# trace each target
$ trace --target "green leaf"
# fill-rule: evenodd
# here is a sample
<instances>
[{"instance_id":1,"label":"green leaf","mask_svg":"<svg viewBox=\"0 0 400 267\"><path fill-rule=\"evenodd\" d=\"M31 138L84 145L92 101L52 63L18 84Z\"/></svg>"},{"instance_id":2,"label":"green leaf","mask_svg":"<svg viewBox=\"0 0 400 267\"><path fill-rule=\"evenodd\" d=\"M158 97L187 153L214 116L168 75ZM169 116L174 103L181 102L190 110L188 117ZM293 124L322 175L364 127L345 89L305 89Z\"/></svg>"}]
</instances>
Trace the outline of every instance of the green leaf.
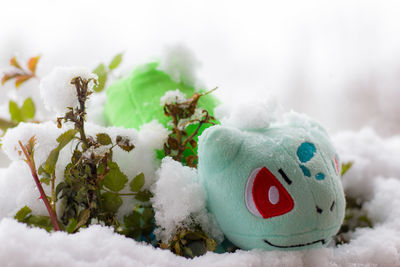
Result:
<instances>
[{"instance_id":1,"label":"green leaf","mask_svg":"<svg viewBox=\"0 0 400 267\"><path fill-rule=\"evenodd\" d=\"M134 229L135 228L139 228L140 226L140 221L141 215L140 213L136 211L131 211L133 212L126 216L124 216L124 223L126 228L130 228Z\"/></svg>"},{"instance_id":2,"label":"green leaf","mask_svg":"<svg viewBox=\"0 0 400 267\"><path fill-rule=\"evenodd\" d=\"M354 162L346 162L348 163L343 163L342 165L341 176L342 176L352 167L353 163Z\"/></svg>"},{"instance_id":3,"label":"green leaf","mask_svg":"<svg viewBox=\"0 0 400 267\"><path fill-rule=\"evenodd\" d=\"M58 160L60 150L57 148L53 150L50 153L43 166L44 171L50 174L52 174L55 170L55 166Z\"/></svg>"},{"instance_id":4,"label":"green leaf","mask_svg":"<svg viewBox=\"0 0 400 267\"><path fill-rule=\"evenodd\" d=\"M145 191L140 191L136 194L135 199L136 199L143 202L149 201L152 196L151 192L147 190L143 190Z\"/></svg>"},{"instance_id":5,"label":"green leaf","mask_svg":"<svg viewBox=\"0 0 400 267\"><path fill-rule=\"evenodd\" d=\"M108 192L106 192L101 195L102 199L102 205L103 209L109 212L116 213L121 205L122 205L122 200L120 196L114 193Z\"/></svg>"},{"instance_id":6,"label":"green leaf","mask_svg":"<svg viewBox=\"0 0 400 267\"><path fill-rule=\"evenodd\" d=\"M50 184L51 178L47 177L43 177L45 178L42 178L41 177L40 182L45 184L48 185Z\"/></svg>"},{"instance_id":7,"label":"green leaf","mask_svg":"<svg viewBox=\"0 0 400 267\"><path fill-rule=\"evenodd\" d=\"M59 144L56 148L51 151L45 163L43 168L46 173L51 174L55 171L56 162L57 163L60 151L74 138L78 131L74 129L70 129L62 134L57 138L57 140Z\"/></svg>"},{"instance_id":8,"label":"green leaf","mask_svg":"<svg viewBox=\"0 0 400 267\"><path fill-rule=\"evenodd\" d=\"M20 222L25 223L30 226L34 226L42 228L50 232L52 229L53 231L53 225L50 218L51 217L39 215L31 215L32 210L29 207L25 206L24 207L20 209L14 217L14 218Z\"/></svg>"},{"instance_id":9,"label":"green leaf","mask_svg":"<svg viewBox=\"0 0 400 267\"><path fill-rule=\"evenodd\" d=\"M109 171L105 177L103 181L104 182L104 186L111 190L112 191L117 192L123 189L128 181L128 179L125 174L121 171L117 163L113 162L108 162Z\"/></svg>"},{"instance_id":10,"label":"green leaf","mask_svg":"<svg viewBox=\"0 0 400 267\"><path fill-rule=\"evenodd\" d=\"M101 92L104 88L107 81L108 75L107 71L104 64L99 64L93 71L98 77L97 84L98 85L93 88L95 92Z\"/></svg>"},{"instance_id":11,"label":"green leaf","mask_svg":"<svg viewBox=\"0 0 400 267\"><path fill-rule=\"evenodd\" d=\"M14 217L14 218L20 222L23 222L24 220L32 211L28 206L25 206L19 210Z\"/></svg>"},{"instance_id":12,"label":"green leaf","mask_svg":"<svg viewBox=\"0 0 400 267\"><path fill-rule=\"evenodd\" d=\"M78 223L76 219L74 218L70 218L67 226L66 227L66 231L69 233L73 233L76 229L76 227Z\"/></svg>"},{"instance_id":13,"label":"green leaf","mask_svg":"<svg viewBox=\"0 0 400 267\"><path fill-rule=\"evenodd\" d=\"M24 121L23 117L21 113L21 111L16 102L10 100L9 103L9 112L11 116L11 120L14 121L20 122Z\"/></svg>"},{"instance_id":14,"label":"green leaf","mask_svg":"<svg viewBox=\"0 0 400 267\"><path fill-rule=\"evenodd\" d=\"M56 201L59 194L62 190L68 186L67 183L63 182L60 182L56 187L55 193L56 199Z\"/></svg>"},{"instance_id":15,"label":"green leaf","mask_svg":"<svg viewBox=\"0 0 400 267\"><path fill-rule=\"evenodd\" d=\"M101 144L102 145L108 145L112 143L112 141L109 135L105 133L98 133L96 136L96 138L97 142Z\"/></svg>"},{"instance_id":16,"label":"green leaf","mask_svg":"<svg viewBox=\"0 0 400 267\"><path fill-rule=\"evenodd\" d=\"M145 177L143 173L141 173L135 177L130 183L130 190L133 192L139 192L143 186L145 182Z\"/></svg>"},{"instance_id":17,"label":"green leaf","mask_svg":"<svg viewBox=\"0 0 400 267\"><path fill-rule=\"evenodd\" d=\"M120 64L122 60L123 55L124 54L120 53L115 56L114 57L110 63L109 65L109 69L112 70L118 67Z\"/></svg>"},{"instance_id":18,"label":"green leaf","mask_svg":"<svg viewBox=\"0 0 400 267\"><path fill-rule=\"evenodd\" d=\"M26 223L30 226L35 226L44 229L49 232L53 230L54 228L50 217L49 216L35 215L30 215L32 216L28 216L24 221Z\"/></svg>"},{"instance_id":19,"label":"green leaf","mask_svg":"<svg viewBox=\"0 0 400 267\"><path fill-rule=\"evenodd\" d=\"M62 134L57 138L57 143L58 141L60 150L66 146L75 136L77 134L78 130L74 129L70 129Z\"/></svg>"},{"instance_id":20,"label":"green leaf","mask_svg":"<svg viewBox=\"0 0 400 267\"><path fill-rule=\"evenodd\" d=\"M24 102L20 110L21 115L24 120L25 121L27 121L29 119L33 119L35 115L35 105L32 99L33 98L27 98Z\"/></svg>"},{"instance_id":21,"label":"green leaf","mask_svg":"<svg viewBox=\"0 0 400 267\"><path fill-rule=\"evenodd\" d=\"M90 209L88 208L89 209L82 210L79 214L78 218L78 222L75 228L76 229L77 229L86 224L88 221L90 217Z\"/></svg>"},{"instance_id":22,"label":"green leaf","mask_svg":"<svg viewBox=\"0 0 400 267\"><path fill-rule=\"evenodd\" d=\"M150 207L145 207L142 214L142 218L145 223L150 223L154 217L154 210Z\"/></svg>"}]
</instances>

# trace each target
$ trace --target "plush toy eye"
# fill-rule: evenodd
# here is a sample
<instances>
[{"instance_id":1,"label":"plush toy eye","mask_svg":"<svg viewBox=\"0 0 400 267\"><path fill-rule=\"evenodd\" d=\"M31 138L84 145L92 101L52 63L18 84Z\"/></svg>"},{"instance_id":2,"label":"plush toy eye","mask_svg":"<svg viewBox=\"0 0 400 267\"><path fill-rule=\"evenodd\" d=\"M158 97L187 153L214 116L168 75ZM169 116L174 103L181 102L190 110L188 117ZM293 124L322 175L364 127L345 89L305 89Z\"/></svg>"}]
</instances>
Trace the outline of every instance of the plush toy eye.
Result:
<instances>
[{"instance_id":1,"label":"plush toy eye","mask_svg":"<svg viewBox=\"0 0 400 267\"><path fill-rule=\"evenodd\" d=\"M294 206L294 203L292 198L288 192L279 181L265 166L261 168L258 168L253 171L248 179L246 187L245 196L246 205L249 211L255 216L264 218L264 219L282 215L292 210ZM290 185L292 182L281 168L279 172L285 182Z\"/></svg>"}]
</instances>

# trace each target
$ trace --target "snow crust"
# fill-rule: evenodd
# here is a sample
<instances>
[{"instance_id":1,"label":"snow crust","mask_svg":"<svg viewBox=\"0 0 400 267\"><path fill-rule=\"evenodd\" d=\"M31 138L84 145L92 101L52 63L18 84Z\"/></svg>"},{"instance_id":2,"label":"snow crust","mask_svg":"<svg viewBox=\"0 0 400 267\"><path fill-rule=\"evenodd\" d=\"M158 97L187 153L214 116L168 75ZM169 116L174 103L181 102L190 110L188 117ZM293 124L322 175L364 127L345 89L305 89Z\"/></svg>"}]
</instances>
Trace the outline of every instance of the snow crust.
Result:
<instances>
[{"instance_id":1,"label":"snow crust","mask_svg":"<svg viewBox=\"0 0 400 267\"><path fill-rule=\"evenodd\" d=\"M54 111L59 115L65 114L67 110L66 108L69 107L75 108L79 105L76 95L76 88L71 82L72 79L80 76L82 78L87 80L92 79L97 79L97 75L93 74L88 69L80 67L56 67L46 76L41 80L40 85L40 92L43 99L44 104L47 109ZM89 83L90 87L89 89L93 88L94 82Z\"/></svg>"}]
</instances>

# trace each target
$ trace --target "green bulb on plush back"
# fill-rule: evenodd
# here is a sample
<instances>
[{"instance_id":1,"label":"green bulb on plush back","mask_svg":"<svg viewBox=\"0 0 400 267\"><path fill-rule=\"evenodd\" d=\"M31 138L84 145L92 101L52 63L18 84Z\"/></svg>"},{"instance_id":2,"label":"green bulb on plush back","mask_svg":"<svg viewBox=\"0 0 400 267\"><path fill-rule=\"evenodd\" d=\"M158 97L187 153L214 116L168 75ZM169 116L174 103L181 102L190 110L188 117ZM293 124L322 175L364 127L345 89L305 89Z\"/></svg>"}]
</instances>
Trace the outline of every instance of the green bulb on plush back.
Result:
<instances>
[{"instance_id":1,"label":"green bulb on plush back","mask_svg":"<svg viewBox=\"0 0 400 267\"><path fill-rule=\"evenodd\" d=\"M289 250L325 246L339 229L344 218L345 204L344 194L340 179L340 166L337 154L325 130L316 123L304 117L291 114L285 122L272 124L264 129L246 130L223 126L214 126L207 129L199 138L199 171L200 179L207 192L207 206L227 238L238 247L245 249L261 248L267 250Z\"/></svg>"},{"instance_id":2,"label":"green bulb on plush back","mask_svg":"<svg viewBox=\"0 0 400 267\"><path fill-rule=\"evenodd\" d=\"M105 115L107 120L111 125L137 129L144 124L156 120L167 127L170 120L171 119L164 115L163 107L160 103L160 99L167 91L179 89L183 93L189 98L193 95L196 91L193 85L175 81L164 71L157 69L159 63L156 62L143 65L137 68L128 76L113 83L107 90L107 100L105 106ZM211 95L207 95L200 98L198 106L209 110L211 114L213 109L218 103L217 99ZM187 130L191 133L191 127Z\"/></svg>"},{"instance_id":3,"label":"green bulb on plush back","mask_svg":"<svg viewBox=\"0 0 400 267\"><path fill-rule=\"evenodd\" d=\"M187 98L191 97L196 91L192 84L174 81L168 74L158 68L159 63L153 62L138 67L128 76L113 83L107 90L107 100L104 109L104 113L107 121L110 125L138 129L144 124L156 120L168 128L172 127L167 123L172 120L164 114L163 106L160 103L160 99L167 91L178 90L185 94ZM199 98L198 107L208 110L212 117L214 108L220 103L213 95L206 95ZM197 125L189 125L186 129L187 134L190 135L196 130ZM197 142L198 137L210 124L203 124L194 139ZM197 146L193 151L188 149L184 151L184 158L197 152ZM162 151L158 151L158 157L162 158L164 155Z\"/></svg>"}]
</instances>

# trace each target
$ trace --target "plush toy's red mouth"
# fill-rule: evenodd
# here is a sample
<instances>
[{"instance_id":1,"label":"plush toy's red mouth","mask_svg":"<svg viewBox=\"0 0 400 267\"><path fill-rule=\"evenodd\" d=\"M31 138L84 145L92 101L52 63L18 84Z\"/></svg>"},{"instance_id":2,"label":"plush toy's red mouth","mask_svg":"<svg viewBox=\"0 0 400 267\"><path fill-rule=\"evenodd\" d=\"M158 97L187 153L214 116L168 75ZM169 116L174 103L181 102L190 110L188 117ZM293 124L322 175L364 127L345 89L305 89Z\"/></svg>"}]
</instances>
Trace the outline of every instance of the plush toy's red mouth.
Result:
<instances>
[{"instance_id":1,"label":"plush toy's red mouth","mask_svg":"<svg viewBox=\"0 0 400 267\"><path fill-rule=\"evenodd\" d=\"M288 245L286 246L282 245L278 245L272 244L272 243L265 239L264 238L264 242L271 246L279 248L294 248L307 246L315 244L321 242L323 246L325 244L325 240L322 239L307 243L298 244L292 245Z\"/></svg>"}]
</instances>

